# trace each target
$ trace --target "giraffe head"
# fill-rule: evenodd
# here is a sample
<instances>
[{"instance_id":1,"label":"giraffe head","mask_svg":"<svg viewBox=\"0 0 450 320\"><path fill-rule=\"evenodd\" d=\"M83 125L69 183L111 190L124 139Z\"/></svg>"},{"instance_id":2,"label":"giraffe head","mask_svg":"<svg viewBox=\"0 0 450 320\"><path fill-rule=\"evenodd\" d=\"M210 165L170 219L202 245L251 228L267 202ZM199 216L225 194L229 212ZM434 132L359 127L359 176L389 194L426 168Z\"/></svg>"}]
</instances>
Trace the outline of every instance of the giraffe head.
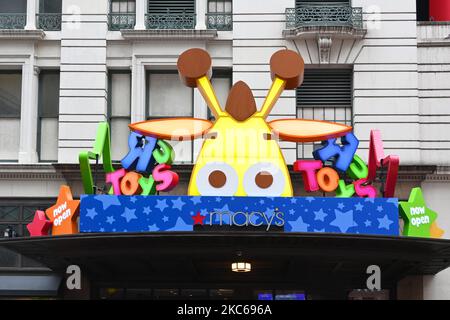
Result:
<instances>
[{"instance_id":1,"label":"giraffe head","mask_svg":"<svg viewBox=\"0 0 450 320\"><path fill-rule=\"evenodd\" d=\"M224 109L220 106L210 82L211 68L211 59L208 53L202 49L194 48L186 51L180 55L177 65L181 80L187 86L199 89L215 118L214 123L204 119L186 118L157 119L131 124L130 129L141 134L169 140L188 140L203 136L204 141L191 175L188 190L188 195L257 196L293 196L293 191L288 169L277 141L279 136L282 140L297 142L306 142L321 141L342 136L351 131L352 127L330 122L299 119L281 119L268 122L266 120L275 103L283 91L297 88L303 81L304 62L300 55L291 50L280 50L273 54L270 60L272 83L261 109L257 110L255 99L250 89L246 83L239 81L232 86Z\"/></svg>"}]
</instances>

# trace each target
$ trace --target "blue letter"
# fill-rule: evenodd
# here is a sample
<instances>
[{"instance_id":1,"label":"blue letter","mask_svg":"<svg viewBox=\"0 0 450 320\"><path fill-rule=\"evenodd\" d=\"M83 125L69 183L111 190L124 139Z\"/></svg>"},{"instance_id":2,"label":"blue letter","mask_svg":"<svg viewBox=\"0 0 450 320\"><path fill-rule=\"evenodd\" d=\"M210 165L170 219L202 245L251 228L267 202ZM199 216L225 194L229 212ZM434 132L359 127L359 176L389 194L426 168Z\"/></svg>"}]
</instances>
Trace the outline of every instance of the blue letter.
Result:
<instances>
[{"instance_id":1,"label":"blue letter","mask_svg":"<svg viewBox=\"0 0 450 320\"><path fill-rule=\"evenodd\" d=\"M336 139L331 139L327 140L325 146L313 152L313 156L317 161L319 159L324 162L330 158L334 158L333 163L334 167L340 171L345 172L348 168L352 161L355 153L359 144L358 139L352 134L354 133L350 133L345 136L341 138L342 146L336 145Z\"/></svg>"},{"instance_id":2,"label":"blue letter","mask_svg":"<svg viewBox=\"0 0 450 320\"><path fill-rule=\"evenodd\" d=\"M132 131L129 136L128 143L130 151L121 161L122 167L128 170L133 170L135 167L137 171L142 172L147 172L152 169L150 166L151 165L152 153L156 145L157 139L153 137L143 136L138 134Z\"/></svg>"}]
</instances>

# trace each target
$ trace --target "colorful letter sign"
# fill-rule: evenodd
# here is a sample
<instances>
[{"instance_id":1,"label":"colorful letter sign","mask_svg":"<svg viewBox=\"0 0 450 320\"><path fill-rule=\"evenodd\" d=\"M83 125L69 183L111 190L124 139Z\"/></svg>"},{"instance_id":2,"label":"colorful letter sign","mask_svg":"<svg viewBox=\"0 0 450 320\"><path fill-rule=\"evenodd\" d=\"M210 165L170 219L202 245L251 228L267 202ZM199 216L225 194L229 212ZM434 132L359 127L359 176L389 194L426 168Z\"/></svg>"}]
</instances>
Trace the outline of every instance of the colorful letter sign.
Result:
<instances>
[{"instance_id":1,"label":"colorful letter sign","mask_svg":"<svg viewBox=\"0 0 450 320\"><path fill-rule=\"evenodd\" d=\"M404 220L404 225L403 234L407 236L424 237L441 237L444 232L435 225L435 221L437 218L437 213L426 207L425 201L423 197L421 188L417 187L418 188L413 188L410 194L408 202L399 202L399 207L401 215Z\"/></svg>"},{"instance_id":2,"label":"colorful letter sign","mask_svg":"<svg viewBox=\"0 0 450 320\"><path fill-rule=\"evenodd\" d=\"M209 195L214 194L244 196L293 196L293 191L289 174L279 146L273 137L278 136L285 140L300 142L320 141L340 137L351 131L351 127L335 123L298 119L286 119L276 120L268 123L266 119L283 90L294 90L303 82L304 61L298 53L288 50L281 50L273 54L269 62L273 83L259 112L257 109L255 99L248 85L241 81L233 84L224 109L220 106L209 79L211 68L211 58L206 51L197 48L188 50L181 54L177 63L179 74L186 86L199 89L216 119L214 123L202 119L184 118L150 120L130 125L131 130L144 135L163 139L180 140L193 139L206 133L203 145L194 167L188 189L188 195Z\"/></svg>"}]
</instances>

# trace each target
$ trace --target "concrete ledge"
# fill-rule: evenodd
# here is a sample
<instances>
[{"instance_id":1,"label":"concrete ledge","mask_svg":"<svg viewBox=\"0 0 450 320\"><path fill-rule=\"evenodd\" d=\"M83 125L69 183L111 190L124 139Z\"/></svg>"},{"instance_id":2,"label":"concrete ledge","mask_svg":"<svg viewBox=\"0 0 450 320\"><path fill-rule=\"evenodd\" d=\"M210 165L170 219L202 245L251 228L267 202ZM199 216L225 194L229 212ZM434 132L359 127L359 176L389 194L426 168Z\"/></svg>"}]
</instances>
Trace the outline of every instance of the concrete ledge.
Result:
<instances>
[{"instance_id":1,"label":"concrete ledge","mask_svg":"<svg viewBox=\"0 0 450 320\"><path fill-rule=\"evenodd\" d=\"M13 29L1 29L0 32L0 39L13 39L34 40L42 40L45 36L45 32L42 30L33 30Z\"/></svg>"},{"instance_id":2,"label":"concrete ledge","mask_svg":"<svg viewBox=\"0 0 450 320\"><path fill-rule=\"evenodd\" d=\"M338 38L354 38L358 39L362 38L366 35L367 31L366 29L360 29L352 27L342 26L305 26L303 27L299 27L292 29L287 29L283 30L283 36L287 39L309 38L313 38L317 36L332 36Z\"/></svg>"},{"instance_id":3,"label":"concrete ledge","mask_svg":"<svg viewBox=\"0 0 450 320\"><path fill-rule=\"evenodd\" d=\"M166 29L144 30L138 30L124 29L120 31L123 38L129 40L155 39L213 39L217 37L217 30L206 30L184 29Z\"/></svg>"}]
</instances>

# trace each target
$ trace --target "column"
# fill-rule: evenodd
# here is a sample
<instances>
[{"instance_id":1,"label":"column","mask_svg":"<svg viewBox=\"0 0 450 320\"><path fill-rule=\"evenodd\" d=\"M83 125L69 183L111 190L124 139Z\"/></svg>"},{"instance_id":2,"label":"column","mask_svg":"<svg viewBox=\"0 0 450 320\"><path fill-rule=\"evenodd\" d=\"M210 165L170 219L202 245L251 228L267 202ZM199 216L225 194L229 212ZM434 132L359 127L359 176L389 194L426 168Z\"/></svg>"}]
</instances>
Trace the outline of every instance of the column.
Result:
<instances>
[{"instance_id":1,"label":"column","mask_svg":"<svg viewBox=\"0 0 450 320\"><path fill-rule=\"evenodd\" d=\"M145 76L145 68L135 56L133 56L132 63L132 86L131 90L132 94L131 113L131 123L142 121L144 121L146 116L146 107L145 94L146 90L145 85L146 85Z\"/></svg>"},{"instance_id":2,"label":"column","mask_svg":"<svg viewBox=\"0 0 450 320\"><path fill-rule=\"evenodd\" d=\"M25 63L22 67L22 78L21 111L20 134L20 140L19 155L18 159L19 163L26 163L26 164L39 162L36 149L37 143L37 122L38 115L37 106L38 102L37 95L39 69L34 66L34 60L33 53L29 59Z\"/></svg>"},{"instance_id":3,"label":"column","mask_svg":"<svg viewBox=\"0 0 450 320\"><path fill-rule=\"evenodd\" d=\"M98 124L107 120L108 78L106 60L106 49L107 45L106 36L108 31L107 16L109 5L109 0L82 1L76 0L62 0L62 14L69 18L62 22L61 37L60 101L58 159L58 163L78 163L78 156L81 151L91 150L95 141Z\"/></svg>"},{"instance_id":4,"label":"column","mask_svg":"<svg viewBox=\"0 0 450 320\"><path fill-rule=\"evenodd\" d=\"M205 30L206 28L206 22L205 24L206 18L207 0L196 0L196 24L195 29L200 30Z\"/></svg>"},{"instance_id":5,"label":"column","mask_svg":"<svg viewBox=\"0 0 450 320\"><path fill-rule=\"evenodd\" d=\"M36 28L36 4L37 0L28 0L27 3L27 19L25 27L26 30L35 30Z\"/></svg>"},{"instance_id":6,"label":"column","mask_svg":"<svg viewBox=\"0 0 450 320\"><path fill-rule=\"evenodd\" d=\"M146 28L145 23L146 5L147 1L145 0L136 0L136 21L134 29L137 30L145 30Z\"/></svg>"}]
</instances>

